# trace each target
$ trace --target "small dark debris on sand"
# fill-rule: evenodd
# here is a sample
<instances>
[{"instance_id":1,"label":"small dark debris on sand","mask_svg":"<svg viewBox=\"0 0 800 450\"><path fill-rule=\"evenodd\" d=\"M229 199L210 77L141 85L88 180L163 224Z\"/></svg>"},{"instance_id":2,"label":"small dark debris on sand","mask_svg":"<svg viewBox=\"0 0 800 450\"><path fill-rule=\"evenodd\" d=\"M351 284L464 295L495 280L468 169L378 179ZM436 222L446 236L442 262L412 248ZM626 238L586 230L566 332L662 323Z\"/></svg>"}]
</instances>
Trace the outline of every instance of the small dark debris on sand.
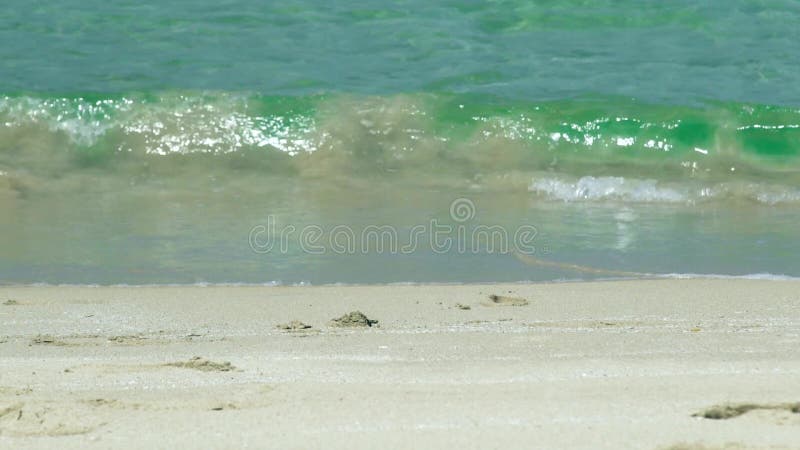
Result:
<instances>
[{"instance_id":1,"label":"small dark debris on sand","mask_svg":"<svg viewBox=\"0 0 800 450\"><path fill-rule=\"evenodd\" d=\"M336 327L371 327L374 325L378 324L378 320L369 319L366 315L359 311L354 311L339 317L331 320L330 325Z\"/></svg>"},{"instance_id":2,"label":"small dark debris on sand","mask_svg":"<svg viewBox=\"0 0 800 450\"><path fill-rule=\"evenodd\" d=\"M34 338L30 341L34 344L40 345L45 344L52 344L56 342L55 338L45 335L39 335Z\"/></svg>"},{"instance_id":3,"label":"small dark debris on sand","mask_svg":"<svg viewBox=\"0 0 800 450\"><path fill-rule=\"evenodd\" d=\"M17 301L12 299L9 299L4 302L3 303L4 306L12 306L19 305L19 301L18 303Z\"/></svg>"},{"instance_id":4,"label":"small dark debris on sand","mask_svg":"<svg viewBox=\"0 0 800 450\"><path fill-rule=\"evenodd\" d=\"M211 410L214 411L233 410L238 409L236 405L232 403L228 403L226 404L220 405L212 407Z\"/></svg>"},{"instance_id":5,"label":"small dark debris on sand","mask_svg":"<svg viewBox=\"0 0 800 450\"><path fill-rule=\"evenodd\" d=\"M774 404L762 404L745 403L741 404L727 404L714 406L703 411L693 414L692 416L715 420L723 420L737 417L754 410L785 410L794 413L800 413L800 403Z\"/></svg>"},{"instance_id":6,"label":"small dark debris on sand","mask_svg":"<svg viewBox=\"0 0 800 450\"><path fill-rule=\"evenodd\" d=\"M513 297L497 295L492 294L488 297L490 302L484 304L491 306L524 306L530 304L526 299L519 297Z\"/></svg>"},{"instance_id":7,"label":"small dark debris on sand","mask_svg":"<svg viewBox=\"0 0 800 450\"><path fill-rule=\"evenodd\" d=\"M226 372L235 370L235 367L229 362L222 362L220 363L211 361L198 356L196 356L187 361L168 363L164 365L166 366L192 369L202 371L213 371Z\"/></svg>"},{"instance_id":8,"label":"small dark debris on sand","mask_svg":"<svg viewBox=\"0 0 800 450\"><path fill-rule=\"evenodd\" d=\"M47 335L38 335L31 340L31 345L42 345L63 346L67 346L71 344L59 340L51 336Z\"/></svg>"},{"instance_id":9,"label":"small dark debris on sand","mask_svg":"<svg viewBox=\"0 0 800 450\"><path fill-rule=\"evenodd\" d=\"M291 332L295 331L299 331L311 329L312 326L297 320L292 320L291 322L277 325L278 329Z\"/></svg>"},{"instance_id":10,"label":"small dark debris on sand","mask_svg":"<svg viewBox=\"0 0 800 450\"><path fill-rule=\"evenodd\" d=\"M113 399L95 398L97 399L89 399L84 401L84 403L97 407L108 406L112 406L118 403L118 401Z\"/></svg>"},{"instance_id":11,"label":"small dark debris on sand","mask_svg":"<svg viewBox=\"0 0 800 450\"><path fill-rule=\"evenodd\" d=\"M456 303L455 306L457 309L464 310L471 310L471 308L469 305L465 305L461 303Z\"/></svg>"}]
</instances>

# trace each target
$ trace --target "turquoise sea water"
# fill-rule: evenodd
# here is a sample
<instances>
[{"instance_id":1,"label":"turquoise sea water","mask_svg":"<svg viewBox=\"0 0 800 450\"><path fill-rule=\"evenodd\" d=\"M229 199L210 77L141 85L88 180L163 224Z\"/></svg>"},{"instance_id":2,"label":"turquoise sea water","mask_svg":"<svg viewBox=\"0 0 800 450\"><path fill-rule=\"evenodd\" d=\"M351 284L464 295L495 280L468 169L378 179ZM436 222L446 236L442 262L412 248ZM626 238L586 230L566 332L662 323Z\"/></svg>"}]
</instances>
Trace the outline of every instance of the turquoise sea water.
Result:
<instances>
[{"instance_id":1,"label":"turquoise sea water","mask_svg":"<svg viewBox=\"0 0 800 450\"><path fill-rule=\"evenodd\" d=\"M793 1L508 1L290 2L226 1L9 1L0 15L0 191L0 283L158 284L171 283L355 283L520 281L618 276L624 273L800 276L800 50L800 3Z\"/></svg>"}]
</instances>

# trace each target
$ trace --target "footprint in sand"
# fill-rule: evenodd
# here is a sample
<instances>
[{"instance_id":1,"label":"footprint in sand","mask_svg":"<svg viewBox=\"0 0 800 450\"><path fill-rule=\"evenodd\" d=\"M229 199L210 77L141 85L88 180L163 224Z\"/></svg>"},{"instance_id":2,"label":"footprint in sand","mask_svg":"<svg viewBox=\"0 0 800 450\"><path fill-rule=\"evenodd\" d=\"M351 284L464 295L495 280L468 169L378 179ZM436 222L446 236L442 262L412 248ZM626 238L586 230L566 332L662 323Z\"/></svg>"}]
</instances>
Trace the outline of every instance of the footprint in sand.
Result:
<instances>
[{"instance_id":1,"label":"footprint in sand","mask_svg":"<svg viewBox=\"0 0 800 450\"><path fill-rule=\"evenodd\" d=\"M220 362L222 363L215 362L196 356L187 361L176 362L164 364L167 367L174 367L191 369L210 372L229 372L237 369L229 362Z\"/></svg>"},{"instance_id":2,"label":"footprint in sand","mask_svg":"<svg viewBox=\"0 0 800 450\"><path fill-rule=\"evenodd\" d=\"M135 335L119 335L111 336L107 338L107 342L117 344L121 344L134 345L142 343L148 339L146 336L139 334Z\"/></svg>"},{"instance_id":3,"label":"footprint in sand","mask_svg":"<svg viewBox=\"0 0 800 450\"><path fill-rule=\"evenodd\" d=\"M762 404L751 403L729 404L719 405L708 408L692 415L693 417L697 417L714 420L726 420L736 418L752 412L757 420L766 420L781 425L789 423L800 425L800 402L796 403Z\"/></svg>"},{"instance_id":4,"label":"footprint in sand","mask_svg":"<svg viewBox=\"0 0 800 450\"><path fill-rule=\"evenodd\" d=\"M142 336L114 336L107 338L94 334L74 334L67 336L57 337L50 335L37 335L30 341L30 345L69 347L81 346L82 347L104 345L109 343L118 344L124 343L143 342L146 338Z\"/></svg>"},{"instance_id":5,"label":"footprint in sand","mask_svg":"<svg viewBox=\"0 0 800 450\"><path fill-rule=\"evenodd\" d=\"M291 322L286 323L277 325L276 328L279 330L291 333L305 332L309 332L314 331L313 327L300 321L296 320L292 320Z\"/></svg>"},{"instance_id":6,"label":"footprint in sand","mask_svg":"<svg viewBox=\"0 0 800 450\"><path fill-rule=\"evenodd\" d=\"M86 434L102 426L102 422L96 417L92 417L79 405L54 402L20 402L4 407L0 407L0 435L21 436L64 436Z\"/></svg>"},{"instance_id":7,"label":"footprint in sand","mask_svg":"<svg viewBox=\"0 0 800 450\"><path fill-rule=\"evenodd\" d=\"M59 339L49 335L38 335L30 341L30 345L38 345L61 346L69 346L74 345Z\"/></svg>"},{"instance_id":8,"label":"footprint in sand","mask_svg":"<svg viewBox=\"0 0 800 450\"><path fill-rule=\"evenodd\" d=\"M800 414L800 403L766 404L743 403L739 404L731 404L717 405L692 415L694 417L699 417L716 420L722 420L734 418L755 410L780 410L789 411L793 413Z\"/></svg>"},{"instance_id":9,"label":"footprint in sand","mask_svg":"<svg viewBox=\"0 0 800 450\"><path fill-rule=\"evenodd\" d=\"M368 318L366 315L359 311L353 311L338 318L332 319L329 325L333 327L348 328L372 327L378 324L379 321Z\"/></svg>"}]
</instances>

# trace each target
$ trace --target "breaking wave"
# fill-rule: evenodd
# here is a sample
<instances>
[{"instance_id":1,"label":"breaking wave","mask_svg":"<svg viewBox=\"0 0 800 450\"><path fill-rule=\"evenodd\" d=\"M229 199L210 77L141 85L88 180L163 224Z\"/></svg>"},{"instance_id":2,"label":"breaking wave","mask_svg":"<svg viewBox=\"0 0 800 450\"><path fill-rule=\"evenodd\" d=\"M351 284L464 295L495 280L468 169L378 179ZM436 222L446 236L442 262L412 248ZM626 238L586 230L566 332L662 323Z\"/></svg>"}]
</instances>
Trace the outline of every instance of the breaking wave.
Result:
<instances>
[{"instance_id":1,"label":"breaking wave","mask_svg":"<svg viewBox=\"0 0 800 450\"><path fill-rule=\"evenodd\" d=\"M763 105L714 103L701 107L647 104L612 98L541 102L513 101L474 95L426 94L361 97L341 95L275 97L215 92L56 97L0 96L0 197L39 190L64 179L89 175L121 180L126 185L180 178L182 184L212 176L221 179L250 175L356 179L401 179L422 184L447 183L483 189L524 189L546 198L568 201L692 202L740 199L774 205L800 202L800 109Z\"/></svg>"}]
</instances>

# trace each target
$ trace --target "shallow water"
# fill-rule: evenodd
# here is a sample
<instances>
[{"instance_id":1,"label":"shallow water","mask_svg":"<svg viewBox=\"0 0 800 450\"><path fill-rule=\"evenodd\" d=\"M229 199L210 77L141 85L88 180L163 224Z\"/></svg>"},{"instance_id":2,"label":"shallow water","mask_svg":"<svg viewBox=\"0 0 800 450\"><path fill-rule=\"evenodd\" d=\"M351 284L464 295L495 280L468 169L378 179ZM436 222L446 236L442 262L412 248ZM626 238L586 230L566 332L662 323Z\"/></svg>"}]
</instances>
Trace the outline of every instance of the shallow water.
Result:
<instances>
[{"instance_id":1,"label":"shallow water","mask_svg":"<svg viewBox=\"0 0 800 450\"><path fill-rule=\"evenodd\" d=\"M697 205L618 202L565 202L542 199L525 193L411 189L390 183L351 188L310 187L307 180L274 179L264 182L264 193L228 189L166 193L156 190L122 194L86 193L77 202L72 194L19 204L0 222L3 256L0 268L7 281L32 283L41 281L80 284L224 283L332 283L501 281L606 278L617 274L527 264L513 255L515 248L542 260L614 270L662 274L677 273L742 275L764 273L800 276L797 239L798 209L746 203L735 206L724 203ZM474 214L450 215L453 201L474 205ZM497 227L491 239L478 231L480 226ZM530 239L515 241L518 230L530 231Z\"/></svg>"},{"instance_id":2,"label":"shallow water","mask_svg":"<svg viewBox=\"0 0 800 450\"><path fill-rule=\"evenodd\" d=\"M649 274L800 275L800 59L795 58L800 7L792 1L635 2L395 2L391 8L361 1L264 4L253 2L38 2L34 7L12 0L0 26L0 73L0 283L152 284L175 283L361 283L517 281L609 277L624 271ZM526 263L522 253L550 265Z\"/></svg>"}]
</instances>

